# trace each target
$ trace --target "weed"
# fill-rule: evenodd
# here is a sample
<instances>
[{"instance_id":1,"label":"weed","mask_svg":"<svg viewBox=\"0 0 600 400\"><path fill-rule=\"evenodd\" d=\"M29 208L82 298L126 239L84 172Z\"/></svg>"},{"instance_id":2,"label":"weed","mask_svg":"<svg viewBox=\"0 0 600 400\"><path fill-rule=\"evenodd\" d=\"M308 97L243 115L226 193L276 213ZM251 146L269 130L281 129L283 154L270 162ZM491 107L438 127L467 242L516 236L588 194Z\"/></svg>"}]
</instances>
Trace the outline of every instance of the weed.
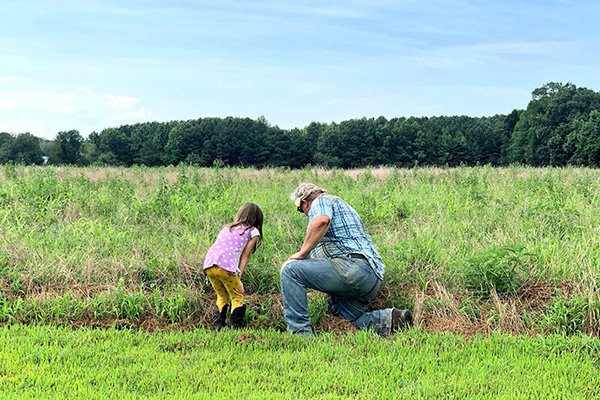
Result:
<instances>
[{"instance_id":1,"label":"weed","mask_svg":"<svg viewBox=\"0 0 600 400\"><path fill-rule=\"evenodd\" d=\"M189 299L183 294L173 294L165 298L163 298L163 302L158 315L165 317L171 322L182 322L190 315L191 305Z\"/></svg>"},{"instance_id":2,"label":"weed","mask_svg":"<svg viewBox=\"0 0 600 400\"><path fill-rule=\"evenodd\" d=\"M515 294L521 283L520 268L524 263L525 254L522 249L510 247L504 247L489 249L466 259L464 267L465 283L466 287L479 297L486 298L490 298L492 290L502 296L510 296Z\"/></svg>"},{"instance_id":3,"label":"weed","mask_svg":"<svg viewBox=\"0 0 600 400\"><path fill-rule=\"evenodd\" d=\"M273 293L264 297L262 296L248 298L248 305L245 319L251 327L260 328L269 327L281 331L286 331L286 325L282 315L281 304L279 304L274 300L280 298L277 294Z\"/></svg>"},{"instance_id":4,"label":"weed","mask_svg":"<svg viewBox=\"0 0 600 400\"><path fill-rule=\"evenodd\" d=\"M575 297L571 299L556 298L546 309L540 322L541 328L546 331L568 334L580 332L585 332L585 323L588 313L590 305L588 301L582 297Z\"/></svg>"},{"instance_id":5,"label":"weed","mask_svg":"<svg viewBox=\"0 0 600 400\"><path fill-rule=\"evenodd\" d=\"M327 312L328 308L328 303L327 296L319 292L308 292L308 305L309 313L312 325L314 326L318 325L319 321L324 317Z\"/></svg>"},{"instance_id":6,"label":"weed","mask_svg":"<svg viewBox=\"0 0 600 400\"><path fill-rule=\"evenodd\" d=\"M126 319L130 321L139 321L146 313L146 299L143 292L131 293L126 292L123 285L124 280L121 278L119 282L119 286L115 291L110 301L112 304L111 313L115 319Z\"/></svg>"}]
</instances>

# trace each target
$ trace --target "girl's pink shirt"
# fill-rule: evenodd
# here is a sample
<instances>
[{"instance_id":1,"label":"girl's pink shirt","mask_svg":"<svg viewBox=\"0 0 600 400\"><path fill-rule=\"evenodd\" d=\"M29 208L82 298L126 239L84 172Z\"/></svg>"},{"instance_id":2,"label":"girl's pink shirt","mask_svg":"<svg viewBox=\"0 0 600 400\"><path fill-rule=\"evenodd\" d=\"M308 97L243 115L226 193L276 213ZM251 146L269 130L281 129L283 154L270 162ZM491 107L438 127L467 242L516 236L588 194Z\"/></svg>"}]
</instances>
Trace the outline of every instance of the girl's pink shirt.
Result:
<instances>
[{"instance_id":1,"label":"girl's pink shirt","mask_svg":"<svg viewBox=\"0 0 600 400\"><path fill-rule=\"evenodd\" d=\"M251 238L260 235L258 229L251 227L249 230L247 226L240 226L233 228L231 232L226 226L221 230L215 242L208 251L204 261L204 270L215 265L219 267L235 274L239 274L239 261L244 249Z\"/></svg>"}]
</instances>

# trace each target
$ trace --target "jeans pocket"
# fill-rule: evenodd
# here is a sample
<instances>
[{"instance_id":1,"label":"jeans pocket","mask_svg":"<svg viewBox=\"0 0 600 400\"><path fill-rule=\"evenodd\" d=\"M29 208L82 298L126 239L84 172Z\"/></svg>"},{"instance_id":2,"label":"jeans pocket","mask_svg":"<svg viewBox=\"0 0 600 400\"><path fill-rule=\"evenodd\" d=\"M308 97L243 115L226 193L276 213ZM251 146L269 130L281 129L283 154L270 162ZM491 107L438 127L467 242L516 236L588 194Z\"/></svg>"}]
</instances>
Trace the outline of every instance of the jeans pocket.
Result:
<instances>
[{"instance_id":1,"label":"jeans pocket","mask_svg":"<svg viewBox=\"0 0 600 400\"><path fill-rule=\"evenodd\" d=\"M369 277L369 271L364 268L359 263L369 264L365 261L354 262L346 258L337 258L332 260L334 268L341 279L345 284L353 288L358 289L362 288L366 284L368 283Z\"/></svg>"}]
</instances>

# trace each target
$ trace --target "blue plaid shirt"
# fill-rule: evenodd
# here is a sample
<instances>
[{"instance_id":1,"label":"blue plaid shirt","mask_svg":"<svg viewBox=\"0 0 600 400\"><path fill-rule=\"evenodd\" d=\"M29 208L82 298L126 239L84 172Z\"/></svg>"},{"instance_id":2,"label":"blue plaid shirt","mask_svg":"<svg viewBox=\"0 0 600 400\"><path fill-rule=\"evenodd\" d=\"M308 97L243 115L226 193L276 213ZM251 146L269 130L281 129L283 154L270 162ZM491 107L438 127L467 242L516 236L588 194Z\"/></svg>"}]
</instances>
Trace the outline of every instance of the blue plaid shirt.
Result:
<instances>
[{"instance_id":1,"label":"blue plaid shirt","mask_svg":"<svg viewBox=\"0 0 600 400\"><path fill-rule=\"evenodd\" d=\"M377 277L383 279L385 268L383 261L374 247L370 236L357 212L341 198L324 193L313 201L308 214L310 224L315 217L325 215L331 219L331 223L324 237L311 253L311 257L322 257L331 258L344 257L350 254L361 254L365 256Z\"/></svg>"}]
</instances>

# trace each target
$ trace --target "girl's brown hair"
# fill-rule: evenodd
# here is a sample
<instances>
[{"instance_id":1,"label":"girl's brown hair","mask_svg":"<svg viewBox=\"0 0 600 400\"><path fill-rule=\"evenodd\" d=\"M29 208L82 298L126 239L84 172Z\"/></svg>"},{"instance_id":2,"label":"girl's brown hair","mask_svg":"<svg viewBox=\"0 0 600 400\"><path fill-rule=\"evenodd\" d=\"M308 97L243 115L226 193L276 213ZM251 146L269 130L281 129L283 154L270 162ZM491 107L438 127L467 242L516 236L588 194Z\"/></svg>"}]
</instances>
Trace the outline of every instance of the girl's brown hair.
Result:
<instances>
[{"instance_id":1,"label":"girl's brown hair","mask_svg":"<svg viewBox=\"0 0 600 400\"><path fill-rule=\"evenodd\" d=\"M263 224L263 213L260 207L253 203L247 202L238 211L235 218L235 221L225 226L231 231L234 228L240 226L246 226L246 229L239 235L243 235L248 230L254 227L259 231L260 235L254 248L252 251L253 254L262 242L263 238L262 228Z\"/></svg>"}]
</instances>

